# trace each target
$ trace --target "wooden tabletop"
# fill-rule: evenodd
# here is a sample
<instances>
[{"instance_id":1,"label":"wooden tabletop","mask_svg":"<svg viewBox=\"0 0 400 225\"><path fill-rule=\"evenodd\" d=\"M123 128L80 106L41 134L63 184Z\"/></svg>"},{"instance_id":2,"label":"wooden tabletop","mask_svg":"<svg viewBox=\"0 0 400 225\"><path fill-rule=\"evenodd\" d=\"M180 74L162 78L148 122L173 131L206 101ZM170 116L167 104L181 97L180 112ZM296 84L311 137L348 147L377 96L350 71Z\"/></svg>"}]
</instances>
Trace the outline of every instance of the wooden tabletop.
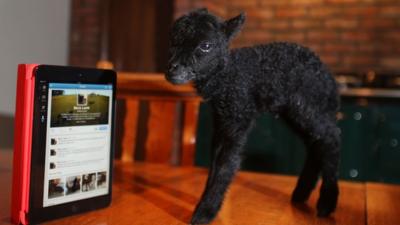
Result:
<instances>
[{"instance_id":1,"label":"wooden tabletop","mask_svg":"<svg viewBox=\"0 0 400 225\"><path fill-rule=\"evenodd\" d=\"M221 211L212 225L278 225L294 224L298 225L323 224L340 224L361 225L370 224L379 225L386 224L391 225L400 224L400 217L398 213L400 209L400 186L374 183L340 182L340 195L338 208L335 214L329 218L321 219L316 217L315 205L318 194L316 190L307 204L295 206L290 203L290 195L297 177L246 172L240 172L231 186ZM115 168L115 174L112 205L107 208L46 223L57 225L82 224L93 225L134 224L146 225L173 225L188 224L192 212L202 192L208 171L202 168L188 167L173 167L162 165L139 163L125 163L117 162ZM11 179L11 151L0 151L0 213L0 224L9 224L10 187Z\"/></svg>"}]
</instances>

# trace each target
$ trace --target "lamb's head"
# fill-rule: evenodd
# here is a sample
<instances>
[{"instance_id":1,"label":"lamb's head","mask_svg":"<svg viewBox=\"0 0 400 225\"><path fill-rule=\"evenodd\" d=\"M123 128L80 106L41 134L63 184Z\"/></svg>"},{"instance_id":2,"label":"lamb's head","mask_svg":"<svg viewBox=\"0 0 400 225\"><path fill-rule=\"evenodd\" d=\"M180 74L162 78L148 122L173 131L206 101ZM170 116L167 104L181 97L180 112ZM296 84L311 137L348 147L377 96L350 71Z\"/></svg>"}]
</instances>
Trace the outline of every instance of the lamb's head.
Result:
<instances>
[{"instance_id":1,"label":"lamb's head","mask_svg":"<svg viewBox=\"0 0 400 225\"><path fill-rule=\"evenodd\" d=\"M229 42L241 28L245 20L245 16L243 13L231 19L224 21L211 14L205 9L199 9L181 17L174 22L172 29L170 40L170 56L166 73L166 79L172 83L177 84L183 84L195 79L202 79L214 73L220 68L224 66L228 58L229 52Z\"/></svg>"}]
</instances>

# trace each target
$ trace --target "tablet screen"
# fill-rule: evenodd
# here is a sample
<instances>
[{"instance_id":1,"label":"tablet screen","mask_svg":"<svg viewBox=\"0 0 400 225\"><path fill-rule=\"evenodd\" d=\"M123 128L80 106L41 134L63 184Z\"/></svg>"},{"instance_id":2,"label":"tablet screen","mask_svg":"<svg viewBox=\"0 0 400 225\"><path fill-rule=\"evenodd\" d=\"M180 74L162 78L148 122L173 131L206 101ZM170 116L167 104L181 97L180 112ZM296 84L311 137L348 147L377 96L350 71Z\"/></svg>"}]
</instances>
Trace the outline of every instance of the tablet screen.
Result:
<instances>
[{"instance_id":1,"label":"tablet screen","mask_svg":"<svg viewBox=\"0 0 400 225\"><path fill-rule=\"evenodd\" d=\"M44 177L43 207L51 206L108 194L109 190L110 166L110 152L112 112L112 85L60 83L50 83L39 88L43 89L41 98L46 99L40 109L43 110L40 119L42 123L46 122L46 145Z\"/></svg>"}]
</instances>

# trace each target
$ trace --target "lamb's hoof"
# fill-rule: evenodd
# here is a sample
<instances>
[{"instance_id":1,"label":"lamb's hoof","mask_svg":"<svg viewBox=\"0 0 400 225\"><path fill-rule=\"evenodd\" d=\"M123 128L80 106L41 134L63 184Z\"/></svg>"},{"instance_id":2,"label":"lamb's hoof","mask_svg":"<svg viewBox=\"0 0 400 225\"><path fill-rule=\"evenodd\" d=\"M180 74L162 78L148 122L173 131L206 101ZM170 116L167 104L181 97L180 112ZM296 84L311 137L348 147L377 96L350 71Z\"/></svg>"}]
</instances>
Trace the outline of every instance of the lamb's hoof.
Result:
<instances>
[{"instance_id":1,"label":"lamb's hoof","mask_svg":"<svg viewBox=\"0 0 400 225\"><path fill-rule=\"evenodd\" d=\"M212 220L212 218L202 217L198 218L192 218L191 223L190 221L190 225L198 225L209 224Z\"/></svg>"},{"instance_id":2,"label":"lamb's hoof","mask_svg":"<svg viewBox=\"0 0 400 225\"><path fill-rule=\"evenodd\" d=\"M320 217L328 217L331 213L335 211L336 206L336 202L329 202L321 203L320 199L317 204L317 216Z\"/></svg>"},{"instance_id":3,"label":"lamb's hoof","mask_svg":"<svg viewBox=\"0 0 400 225\"><path fill-rule=\"evenodd\" d=\"M193 225L208 224L214 219L216 215L218 210L211 207L201 207L201 206L197 208L196 209L192 217L190 224Z\"/></svg>"},{"instance_id":4,"label":"lamb's hoof","mask_svg":"<svg viewBox=\"0 0 400 225\"><path fill-rule=\"evenodd\" d=\"M337 184L329 187L322 187L321 190L320 196L317 203L317 216L320 217L328 217L331 213L335 211L337 205L338 195L339 194Z\"/></svg>"},{"instance_id":5,"label":"lamb's hoof","mask_svg":"<svg viewBox=\"0 0 400 225\"><path fill-rule=\"evenodd\" d=\"M317 216L322 218L327 217L335 210L323 209L318 209L317 214Z\"/></svg>"},{"instance_id":6,"label":"lamb's hoof","mask_svg":"<svg viewBox=\"0 0 400 225\"><path fill-rule=\"evenodd\" d=\"M213 219L214 218L209 216L203 215L194 215L191 220L190 224L192 225L196 225L209 224Z\"/></svg>"},{"instance_id":7,"label":"lamb's hoof","mask_svg":"<svg viewBox=\"0 0 400 225\"><path fill-rule=\"evenodd\" d=\"M308 199L310 195L311 191L307 191L297 188L293 191L291 199L292 204L293 203L303 203L308 200Z\"/></svg>"}]
</instances>

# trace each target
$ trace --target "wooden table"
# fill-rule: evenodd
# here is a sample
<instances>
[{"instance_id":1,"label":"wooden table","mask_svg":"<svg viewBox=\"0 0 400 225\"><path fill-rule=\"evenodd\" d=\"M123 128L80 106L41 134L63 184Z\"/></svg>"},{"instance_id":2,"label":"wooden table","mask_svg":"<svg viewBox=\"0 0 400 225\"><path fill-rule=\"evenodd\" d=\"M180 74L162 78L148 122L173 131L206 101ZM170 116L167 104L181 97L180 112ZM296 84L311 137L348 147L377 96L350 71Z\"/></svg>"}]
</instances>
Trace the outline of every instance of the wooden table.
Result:
<instances>
[{"instance_id":1,"label":"wooden table","mask_svg":"<svg viewBox=\"0 0 400 225\"><path fill-rule=\"evenodd\" d=\"M231 186L222 209L212 225L278 225L294 224L298 225L323 224L341 224L358 225L373 224L379 225L384 224L393 225L400 224L400 186L372 183L340 182L341 192L337 211L331 218L321 219L316 217L315 204L318 193L314 192L309 202L305 205L293 206L289 201L291 192L296 182L297 177L245 172L240 172ZM193 167L173 167L161 165L142 163L126 163L116 162L113 195L113 201L110 207L100 210L53 221L45 224L63 225L76 224L104 225L123 224L173 225L188 224L192 211L200 196L206 179L207 170ZM9 224L10 187L11 177L11 151L0 151L0 224Z\"/></svg>"}]
</instances>

